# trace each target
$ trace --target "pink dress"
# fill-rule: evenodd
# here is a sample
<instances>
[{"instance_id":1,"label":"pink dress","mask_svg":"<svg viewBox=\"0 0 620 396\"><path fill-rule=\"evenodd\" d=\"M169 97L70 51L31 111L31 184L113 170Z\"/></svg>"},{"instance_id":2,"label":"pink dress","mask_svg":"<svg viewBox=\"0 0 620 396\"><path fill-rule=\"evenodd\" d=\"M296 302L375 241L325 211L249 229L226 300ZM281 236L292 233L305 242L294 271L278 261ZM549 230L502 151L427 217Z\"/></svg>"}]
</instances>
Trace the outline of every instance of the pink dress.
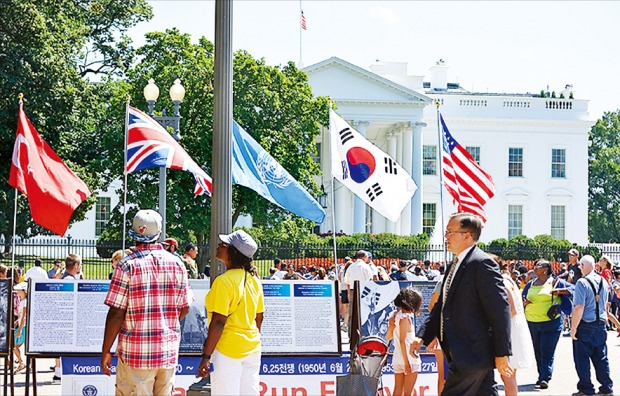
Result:
<instances>
[{"instance_id":1,"label":"pink dress","mask_svg":"<svg viewBox=\"0 0 620 396\"><path fill-rule=\"evenodd\" d=\"M397 309L395 317L395 326L393 334L394 351L392 358L392 365L395 373L404 373L404 353L407 353L412 372L417 372L421 371L421 359L412 355L410 347L414 340L415 336L415 331L413 327L413 313L405 313ZM411 329L405 336L406 351L402 351L400 341L400 320L408 320L412 324Z\"/></svg>"}]
</instances>

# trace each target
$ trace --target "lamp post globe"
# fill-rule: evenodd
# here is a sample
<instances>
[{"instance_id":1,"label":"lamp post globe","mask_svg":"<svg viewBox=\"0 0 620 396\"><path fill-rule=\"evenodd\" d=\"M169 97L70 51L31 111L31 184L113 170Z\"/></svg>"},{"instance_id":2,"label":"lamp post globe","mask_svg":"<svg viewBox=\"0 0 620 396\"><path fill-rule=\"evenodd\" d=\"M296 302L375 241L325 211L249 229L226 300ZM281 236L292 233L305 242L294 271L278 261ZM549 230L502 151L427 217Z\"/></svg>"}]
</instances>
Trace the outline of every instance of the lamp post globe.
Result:
<instances>
[{"instance_id":1,"label":"lamp post globe","mask_svg":"<svg viewBox=\"0 0 620 396\"><path fill-rule=\"evenodd\" d=\"M177 78L174 82L172 86L170 87L169 94L171 99L173 103L176 102L182 102L184 98L185 94L185 89L181 83L180 79Z\"/></svg>"},{"instance_id":2,"label":"lamp post globe","mask_svg":"<svg viewBox=\"0 0 620 396\"><path fill-rule=\"evenodd\" d=\"M153 78L150 78L147 85L143 88L143 94L148 104L149 108L149 115L152 115L155 102L156 102L159 96L159 89L155 83Z\"/></svg>"},{"instance_id":3,"label":"lamp post globe","mask_svg":"<svg viewBox=\"0 0 620 396\"><path fill-rule=\"evenodd\" d=\"M155 102L157 101L160 92L153 78L150 78L147 85L143 88L143 93L148 105L148 114L164 128L172 127L174 131L173 138L178 141L181 139L180 130L180 104L183 100L185 95L185 89L181 84L180 79L177 78L169 90L170 98L174 107L174 115L168 118L165 113L165 108L162 112L162 116L153 116ZM160 239L163 240L166 238L166 188L167 184L165 167L159 167L159 212L162 218L162 231Z\"/></svg>"}]
</instances>

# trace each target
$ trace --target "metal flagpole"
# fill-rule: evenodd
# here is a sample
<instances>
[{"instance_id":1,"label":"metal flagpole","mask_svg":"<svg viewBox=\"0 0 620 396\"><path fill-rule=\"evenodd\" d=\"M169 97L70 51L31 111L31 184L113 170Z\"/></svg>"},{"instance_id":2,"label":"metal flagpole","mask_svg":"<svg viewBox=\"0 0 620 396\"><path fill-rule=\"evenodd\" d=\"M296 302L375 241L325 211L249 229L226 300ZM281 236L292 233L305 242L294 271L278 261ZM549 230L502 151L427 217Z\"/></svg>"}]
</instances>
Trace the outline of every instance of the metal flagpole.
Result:
<instances>
[{"instance_id":1,"label":"metal flagpole","mask_svg":"<svg viewBox=\"0 0 620 396\"><path fill-rule=\"evenodd\" d=\"M125 129L124 144L124 166L123 170L124 178L123 201L123 211L122 234L122 257L125 257L126 231L127 205L127 187L128 183L127 168L127 157L128 135L129 109L130 98L128 95L126 105Z\"/></svg>"},{"instance_id":2,"label":"metal flagpole","mask_svg":"<svg viewBox=\"0 0 620 396\"><path fill-rule=\"evenodd\" d=\"M300 0L299 4L300 6L300 11L299 18L300 18L299 25L299 51L300 55L298 68L302 68L303 67L302 54L302 19L303 13L302 4L302 0Z\"/></svg>"},{"instance_id":3,"label":"metal flagpole","mask_svg":"<svg viewBox=\"0 0 620 396\"><path fill-rule=\"evenodd\" d=\"M17 217L18 199L18 190L19 189L15 188L14 210L13 223L13 232L11 244L11 265L12 277L14 276L15 270L15 252L16 230ZM19 96L19 105L21 106L23 103L23 93L19 93L18 98ZM11 280L14 281L14 279Z\"/></svg>"},{"instance_id":4,"label":"metal flagpole","mask_svg":"<svg viewBox=\"0 0 620 396\"><path fill-rule=\"evenodd\" d=\"M331 144L331 119L332 103L330 98L329 107L329 117L330 123L328 131L328 141L329 145L330 161L331 198L331 202L332 222L333 232L332 236L333 240L334 258L334 263L336 267L337 271L337 275L339 275L339 270L337 254L336 231L335 203L334 182L334 178L331 172L332 145Z\"/></svg>"},{"instance_id":5,"label":"metal flagpole","mask_svg":"<svg viewBox=\"0 0 620 396\"><path fill-rule=\"evenodd\" d=\"M441 223L441 227L442 233L445 229L444 209L443 190L443 138L441 130L440 121L440 114L439 110L440 106L440 103L437 99L436 103L437 121L438 140L437 151L439 162L439 178L440 184L439 188L440 194L440 203ZM448 261L447 255L448 257L447 251L445 245L445 239L442 237L443 243L444 262L447 263Z\"/></svg>"}]
</instances>

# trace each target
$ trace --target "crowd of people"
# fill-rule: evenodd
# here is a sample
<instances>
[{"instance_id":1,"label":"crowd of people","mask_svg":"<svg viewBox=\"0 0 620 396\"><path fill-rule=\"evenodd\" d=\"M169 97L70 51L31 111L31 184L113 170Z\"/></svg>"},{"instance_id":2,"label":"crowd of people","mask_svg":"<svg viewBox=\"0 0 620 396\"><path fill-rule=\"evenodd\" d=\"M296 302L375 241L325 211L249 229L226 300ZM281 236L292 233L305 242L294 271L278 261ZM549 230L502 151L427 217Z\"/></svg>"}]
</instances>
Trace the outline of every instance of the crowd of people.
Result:
<instances>
[{"instance_id":1,"label":"crowd of people","mask_svg":"<svg viewBox=\"0 0 620 396\"><path fill-rule=\"evenodd\" d=\"M338 266L308 268L276 259L265 280L339 280L341 324L344 331L352 325L347 310L355 295L356 281L433 281L436 285L429 302L425 302L421 294L411 286L402 288L393 303L395 309L387 318L387 339L394 342L393 366L395 377L394 395L411 395L420 369L420 349L423 344L436 356L438 371L438 392L442 394L499 394L493 371L500 373L506 395L518 394L517 370L537 365L539 390L547 389L553 376L555 349L563 331L572 339L574 361L578 379L576 396L613 393L606 347L607 331L614 329L620 337L620 324L617 319L620 295L620 268L604 255L597 264L592 256L570 249L568 265L538 259L527 266L517 261L505 261L478 248L477 244L483 226L476 215L460 213L451 217L445 230L446 247L456 258L450 263L410 260L395 261L386 266L374 264L372 252L361 250ZM109 306L102 349L101 367L104 374L111 374L111 347L118 336L117 394L168 394L172 390L180 342L180 322L185 316L194 297L187 279L199 276L195 261L197 246L188 244L182 257L178 252L178 242L170 237L160 244L161 216L152 210L141 210L135 216L129 234L136 242L135 248L113 253L110 289L104 302ZM262 287L253 259L258 244L242 230L218 236L217 259L225 263L226 271L214 280L205 300L209 328L197 374L200 378L210 376L212 394L258 394L261 349L260 334L264 310ZM40 259L24 274L19 267L13 267L14 311L15 371L23 371L26 365L19 349L23 344L26 332L27 281L31 278L72 280L83 278L81 256L70 253L63 262L55 260L49 270L44 270ZM427 303L430 314L416 333L412 318ZM600 386L597 394L590 378L591 363ZM0 277L7 277L8 269L0 264ZM57 361L54 380L60 379L60 368ZM357 345L356 335L350 334L351 345Z\"/></svg>"}]
</instances>

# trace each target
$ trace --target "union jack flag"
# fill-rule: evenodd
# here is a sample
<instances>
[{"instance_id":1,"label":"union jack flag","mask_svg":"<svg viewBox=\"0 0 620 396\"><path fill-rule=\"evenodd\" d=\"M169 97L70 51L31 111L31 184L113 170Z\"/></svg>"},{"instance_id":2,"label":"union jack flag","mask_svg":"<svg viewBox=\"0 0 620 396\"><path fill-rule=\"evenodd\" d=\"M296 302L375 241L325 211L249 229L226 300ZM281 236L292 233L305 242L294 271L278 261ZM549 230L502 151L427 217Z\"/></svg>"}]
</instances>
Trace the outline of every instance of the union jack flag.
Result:
<instances>
[{"instance_id":1,"label":"union jack flag","mask_svg":"<svg viewBox=\"0 0 620 396\"><path fill-rule=\"evenodd\" d=\"M211 197L212 189L212 180L208 174L203 171L171 135L156 121L145 113L128 105L127 167L126 171L130 173L154 167L162 167L187 171L193 173L196 180L194 194L198 195L207 194Z\"/></svg>"}]
</instances>

